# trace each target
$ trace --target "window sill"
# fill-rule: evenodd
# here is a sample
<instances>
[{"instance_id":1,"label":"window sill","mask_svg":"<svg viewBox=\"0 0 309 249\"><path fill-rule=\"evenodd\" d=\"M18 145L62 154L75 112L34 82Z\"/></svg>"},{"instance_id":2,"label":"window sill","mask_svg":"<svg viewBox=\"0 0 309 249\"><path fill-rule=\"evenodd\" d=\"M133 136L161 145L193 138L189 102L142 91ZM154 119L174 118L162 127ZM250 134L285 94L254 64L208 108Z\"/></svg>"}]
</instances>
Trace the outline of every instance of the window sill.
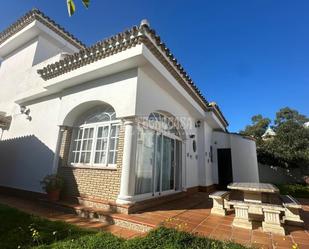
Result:
<instances>
[{"instance_id":1,"label":"window sill","mask_svg":"<svg viewBox=\"0 0 309 249\"><path fill-rule=\"evenodd\" d=\"M117 165L115 164L107 166L94 166L82 164L74 165L70 164L72 165L62 166L63 167L76 168L88 169L101 170L117 170Z\"/></svg>"}]
</instances>

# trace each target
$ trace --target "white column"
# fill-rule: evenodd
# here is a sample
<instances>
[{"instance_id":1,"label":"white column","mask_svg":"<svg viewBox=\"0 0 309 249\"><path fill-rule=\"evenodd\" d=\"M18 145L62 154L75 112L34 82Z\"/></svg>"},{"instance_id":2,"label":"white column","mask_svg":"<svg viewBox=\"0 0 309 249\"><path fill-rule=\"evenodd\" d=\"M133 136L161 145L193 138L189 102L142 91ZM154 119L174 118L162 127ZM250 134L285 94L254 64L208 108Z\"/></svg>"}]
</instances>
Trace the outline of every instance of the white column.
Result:
<instances>
[{"instance_id":1,"label":"white column","mask_svg":"<svg viewBox=\"0 0 309 249\"><path fill-rule=\"evenodd\" d=\"M132 199L134 195L135 177L135 169L134 164L135 160L135 150L134 150L136 139L136 132L135 125L133 121L124 121L125 128L123 154L122 169L120 189L120 194L119 194L116 202L119 204L130 204L135 202Z\"/></svg>"}]
</instances>

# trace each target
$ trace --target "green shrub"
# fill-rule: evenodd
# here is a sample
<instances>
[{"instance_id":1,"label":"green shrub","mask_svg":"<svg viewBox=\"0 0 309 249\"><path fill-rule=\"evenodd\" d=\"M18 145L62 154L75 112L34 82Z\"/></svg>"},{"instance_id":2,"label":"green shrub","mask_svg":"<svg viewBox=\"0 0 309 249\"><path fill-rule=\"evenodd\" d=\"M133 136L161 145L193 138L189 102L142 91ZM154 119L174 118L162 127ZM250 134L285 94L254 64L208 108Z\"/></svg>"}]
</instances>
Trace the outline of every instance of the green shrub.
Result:
<instances>
[{"instance_id":1,"label":"green shrub","mask_svg":"<svg viewBox=\"0 0 309 249\"><path fill-rule=\"evenodd\" d=\"M58 174L51 174L53 175L48 175L44 177L44 179L40 182L42 186L43 190L45 190L47 193L51 191L60 190L62 189L64 185L64 181L62 177L57 175Z\"/></svg>"},{"instance_id":2,"label":"green shrub","mask_svg":"<svg viewBox=\"0 0 309 249\"><path fill-rule=\"evenodd\" d=\"M75 240L69 240L62 242L61 241L50 245L37 247L37 249L72 249L70 248L79 249L184 249L182 248L191 249L245 249L246 247L234 243L217 241L206 238L197 237L191 234L177 231L177 230L162 227L152 231L145 237L128 240L123 240L107 233L100 233L93 235L84 236Z\"/></svg>"},{"instance_id":3,"label":"green shrub","mask_svg":"<svg viewBox=\"0 0 309 249\"><path fill-rule=\"evenodd\" d=\"M300 184L281 184L283 185L278 185L279 191L280 189L280 194L289 195L290 195L297 198L309 198L309 186Z\"/></svg>"}]
</instances>

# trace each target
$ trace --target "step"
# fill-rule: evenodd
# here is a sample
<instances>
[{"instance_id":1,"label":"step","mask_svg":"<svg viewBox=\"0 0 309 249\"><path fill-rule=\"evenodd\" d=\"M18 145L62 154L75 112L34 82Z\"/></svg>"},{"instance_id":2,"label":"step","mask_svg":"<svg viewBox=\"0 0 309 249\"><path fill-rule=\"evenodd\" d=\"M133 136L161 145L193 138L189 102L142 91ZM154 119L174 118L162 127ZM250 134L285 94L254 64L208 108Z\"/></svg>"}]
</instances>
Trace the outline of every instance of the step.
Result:
<instances>
[{"instance_id":1,"label":"step","mask_svg":"<svg viewBox=\"0 0 309 249\"><path fill-rule=\"evenodd\" d=\"M149 222L146 222L141 218L126 214L118 213L112 212L114 211L99 208L87 207L83 205L77 204L73 204L68 202L62 201L53 202L46 199L41 199L40 202L45 205L55 208L66 213L74 214L81 218L90 220L91 221L97 221L101 222L105 224L113 225L143 233L143 232L147 232L156 227L156 225Z\"/></svg>"}]
</instances>

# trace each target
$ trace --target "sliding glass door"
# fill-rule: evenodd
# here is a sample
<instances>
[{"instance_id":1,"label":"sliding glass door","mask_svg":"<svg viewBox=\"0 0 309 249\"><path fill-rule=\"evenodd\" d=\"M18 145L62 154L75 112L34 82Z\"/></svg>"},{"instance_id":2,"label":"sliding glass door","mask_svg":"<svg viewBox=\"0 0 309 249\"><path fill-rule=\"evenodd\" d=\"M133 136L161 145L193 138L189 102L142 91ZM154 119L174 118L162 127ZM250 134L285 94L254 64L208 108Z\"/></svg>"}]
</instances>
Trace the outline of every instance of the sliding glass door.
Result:
<instances>
[{"instance_id":1,"label":"sliding glass door","mask_svg":"<svg viewBox=\"0 0 309 249\"><path fill-rule=\"evenodd\" d=\"M143 194L158 195L162 193L179 190L181 185L181 141L171 136L171 137L160 132L143 127L139 127L137 146L136 163L135 195L139 195Z\"/></svg>"}]
</instances>

